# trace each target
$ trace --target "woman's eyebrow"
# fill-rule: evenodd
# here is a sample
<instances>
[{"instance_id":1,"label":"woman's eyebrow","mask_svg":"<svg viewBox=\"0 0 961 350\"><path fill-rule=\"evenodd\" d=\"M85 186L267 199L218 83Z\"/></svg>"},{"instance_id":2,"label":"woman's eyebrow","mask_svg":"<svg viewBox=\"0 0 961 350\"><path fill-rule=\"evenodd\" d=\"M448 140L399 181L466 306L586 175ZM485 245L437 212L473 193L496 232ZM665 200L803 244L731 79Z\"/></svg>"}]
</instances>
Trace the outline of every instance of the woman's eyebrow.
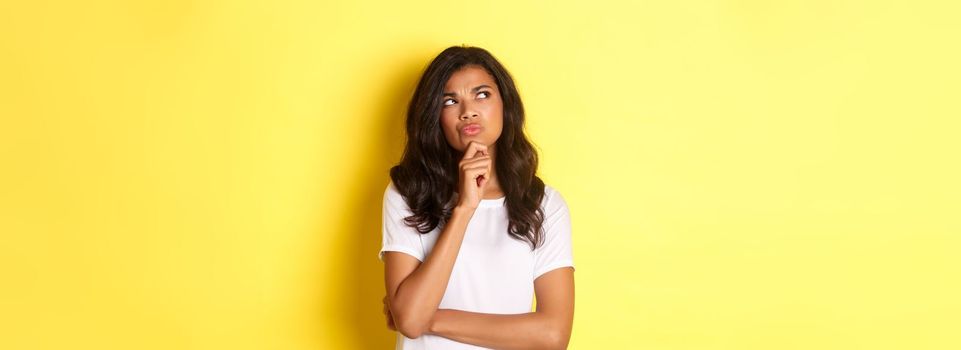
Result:
<instances>
[{"instance_id":1,"label":"woman's eyebrow","mask_svg":"<svg viewBox=\"0 0 961 350\"><path fill-rule=\"evenodd\" d=\"M470 90L473 92L475 92L483 88L491 88L491 86L484 84L485 85L480 85L475 87ZM457 95L453 92L445 92L444 91L443 96L455 96Z\"/></svg>"}]
</instances>

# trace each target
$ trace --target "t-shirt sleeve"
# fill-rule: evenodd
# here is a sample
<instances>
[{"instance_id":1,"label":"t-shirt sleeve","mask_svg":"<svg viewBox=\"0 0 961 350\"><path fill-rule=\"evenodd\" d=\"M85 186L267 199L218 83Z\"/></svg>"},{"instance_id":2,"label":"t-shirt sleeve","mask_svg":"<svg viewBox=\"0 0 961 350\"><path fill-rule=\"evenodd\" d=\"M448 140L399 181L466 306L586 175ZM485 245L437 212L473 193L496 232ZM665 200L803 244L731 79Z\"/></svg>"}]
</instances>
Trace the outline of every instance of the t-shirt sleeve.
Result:
<instances>
[{"instance_id":1,"label":"t-shirt sleeve","mask_svg":"<svg viewBox=\"0 0 961 350\"><path fill-rule=\"evenodd\" d=\"M393 251L405 253L423 262L425 258L421 235L416 229L406 225L404 219L412 214L403 197L391 182L385 191L383 200L382 229L382 248L379 253L379 258L382 262L385 251Z\"/></svg>"},{"instance_id":2,"label":"t-shirt sleeve","mask_svg":"<svg viewBox=\"0 0 961 350\"><path fill-rule=\"evenodd\" d=\"M549 188L545 194L546 198L544 209L544 222L543 227L545 235L543 245L535 249L534 256L534 279L549 271L566 266L574 267L572 248L572 238L570 214L566 202L559 192Z\"/></svg>"}]
</instances>

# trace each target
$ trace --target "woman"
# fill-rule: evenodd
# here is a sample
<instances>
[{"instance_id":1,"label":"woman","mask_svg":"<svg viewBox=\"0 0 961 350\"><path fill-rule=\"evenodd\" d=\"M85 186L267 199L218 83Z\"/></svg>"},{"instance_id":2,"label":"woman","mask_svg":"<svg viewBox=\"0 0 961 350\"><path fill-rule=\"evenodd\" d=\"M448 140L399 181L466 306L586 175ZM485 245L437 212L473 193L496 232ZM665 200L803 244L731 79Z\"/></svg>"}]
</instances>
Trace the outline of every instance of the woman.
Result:
<instances>
[{"instance_id":1,"label":"woman","mask_svg":"<svg viewBox=\"0 0 961 350\"><path fill-rule=\"evenodd\" d=\"M408 139L402 161L389 172L392 180L385 191L383 217L383 246L379 257L385 264L386 297L384 310L390 329L399 330L397 349L472 349L483 348L510 349L566 349L571 333L574 307L573 263L569 211L562 196L536 176L537 154L524 133L524 112L520 96L508 71L485 49L455 45L441 52L424 71L408 107L406 126ZM533 296L537 296L537 310L531 313Z\"/></svg>"}]
</instances>

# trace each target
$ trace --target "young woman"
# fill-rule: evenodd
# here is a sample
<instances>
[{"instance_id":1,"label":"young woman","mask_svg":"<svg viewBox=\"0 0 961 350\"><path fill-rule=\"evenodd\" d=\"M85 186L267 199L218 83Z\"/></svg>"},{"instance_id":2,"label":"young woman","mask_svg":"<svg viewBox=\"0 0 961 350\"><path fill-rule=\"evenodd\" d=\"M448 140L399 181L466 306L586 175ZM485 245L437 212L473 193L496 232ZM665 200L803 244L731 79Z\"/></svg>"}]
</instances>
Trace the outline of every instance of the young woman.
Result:
<instances>
[{"instance_id":1,"label":"young woman","mask_svg":"<svg viewBox=\"0 0 961 350\"><path fill-rule=\"evenodd\" d=\"M387 295L384 299L388 327L399 331L397 349L565 349L570 339L574 310L574 289L571 229L568 207L562 196L536 176L538 156L524 133L524 112L520 96L508 71L485 49L455 45L443 51L430 63L419 82L408 107L406 125L408 139L402 161L390 171L392 181L385 190L383 212L383 244L379 259L384 260ZM531 312L535 294L537 309Z\"/></svg>"}]
</instances>

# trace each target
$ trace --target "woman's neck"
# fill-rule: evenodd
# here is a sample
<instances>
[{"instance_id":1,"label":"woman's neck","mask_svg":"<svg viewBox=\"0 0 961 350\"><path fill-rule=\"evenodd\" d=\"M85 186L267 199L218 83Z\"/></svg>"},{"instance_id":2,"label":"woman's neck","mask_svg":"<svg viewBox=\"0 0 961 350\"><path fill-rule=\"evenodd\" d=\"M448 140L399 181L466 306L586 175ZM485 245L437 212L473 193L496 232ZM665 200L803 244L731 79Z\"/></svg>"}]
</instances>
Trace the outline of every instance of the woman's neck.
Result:
<instances>
[{"instance_id":1,"label":"woman's neck","mask_svg":"<svg viewBox=\"0 0 961 350\"><path fill-rule=\"evenodd\" d=\"M488 148L491 158L491 172L485 186L485 190L481 198L484 199L498 199L505 196L500 186L496 170L496 144L491 144Z\"/></svg>"},{"instance_id":2,"label":"woman's neck","mask_svg":"<svg viewBox=\"0 0 961 350\"><path fill-rule=\"evenodd\" d=\"M485 186L485 190L481 198L484 199L498 199L505 196L503 192L497 179L496 172L492 167L491 177L487 181Z\"/></svg>"}]
</instances>

